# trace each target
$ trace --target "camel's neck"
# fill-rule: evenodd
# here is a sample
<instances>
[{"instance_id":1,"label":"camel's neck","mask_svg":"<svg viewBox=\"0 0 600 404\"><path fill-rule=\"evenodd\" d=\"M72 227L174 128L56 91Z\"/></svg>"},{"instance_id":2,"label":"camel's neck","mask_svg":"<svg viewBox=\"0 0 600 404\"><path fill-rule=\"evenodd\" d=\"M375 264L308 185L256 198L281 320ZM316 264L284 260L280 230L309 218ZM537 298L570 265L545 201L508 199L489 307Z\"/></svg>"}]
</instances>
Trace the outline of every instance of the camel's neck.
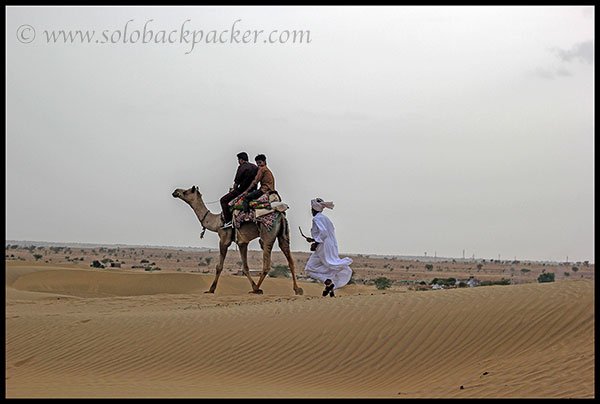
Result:
<instances>
[{"instance_id":1,"label":"camel's neck","mask_svg":"<svg viewBox=\"0 0 600 404\"><path fill-rule=\"evenodd\" d=\"M221 225L220 215L211 213L205 205L201 198L199 198L194 201L188 203L192 208L196 214L202 225L202 226L211 231L217 232Z\"/></svg>"}]
</instances>

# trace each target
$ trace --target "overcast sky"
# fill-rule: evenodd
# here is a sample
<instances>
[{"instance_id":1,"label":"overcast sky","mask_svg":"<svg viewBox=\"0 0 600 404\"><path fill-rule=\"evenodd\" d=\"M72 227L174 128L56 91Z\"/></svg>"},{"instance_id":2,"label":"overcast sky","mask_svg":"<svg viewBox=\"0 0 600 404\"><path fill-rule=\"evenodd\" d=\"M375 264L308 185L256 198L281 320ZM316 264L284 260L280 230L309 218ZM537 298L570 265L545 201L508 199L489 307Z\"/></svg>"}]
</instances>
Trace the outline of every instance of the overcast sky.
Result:
<instances>
[{"instance_id":1,"label":"overcast sky","mask_svg":"<svg viewBox=\"0 0 600 404\"><path fill-rule=\"evenodd\" d=\"M231 187L237 166L236 153L246 151L251 158L264 152L282 198L288 203L293 251L310 251L297 226L307 234L311 228L310 200L317 197L335 202L335 208L324 212L334 222L341 254L387 254L465 257L594 262L594 7L351 7L8 7L6 11L6 239L15 240L206 247L216 248L219 240L214 232L200 239L201 226L190 207L170 195L174 189L198 185L206 202L217 201ZM72 32L71 40L60 37L60 30ZM208 207L217 214L221 205L214 203ZM255 240L250 249L260 249Z\"/></svg>"}]
</instances>

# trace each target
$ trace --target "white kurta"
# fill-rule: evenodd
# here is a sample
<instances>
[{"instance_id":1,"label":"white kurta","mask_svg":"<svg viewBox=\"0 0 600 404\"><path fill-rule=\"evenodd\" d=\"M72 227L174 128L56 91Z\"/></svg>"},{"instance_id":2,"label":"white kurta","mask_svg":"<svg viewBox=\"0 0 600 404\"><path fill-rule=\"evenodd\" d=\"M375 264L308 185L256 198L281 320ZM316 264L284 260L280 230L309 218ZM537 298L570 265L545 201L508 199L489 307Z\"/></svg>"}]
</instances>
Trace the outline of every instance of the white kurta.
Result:
<instances>
[{"instance_id":1,"label":"white kurta","mask_svg":"<svg viewBox=\"0 0 600 404\"><path fill-rule=\"evenodd\" d=\"M305 271L308 276L323 282L327 279L331 279L337 289L346 285L350 280L353 272L349 266L353 262L351 258L347 257L339 259L338 247L333 224L328 217L319 212L313 218L311 232L312 238L319 243L315 252L313 252L306 264Z\"/></svg>"}]
</instances>

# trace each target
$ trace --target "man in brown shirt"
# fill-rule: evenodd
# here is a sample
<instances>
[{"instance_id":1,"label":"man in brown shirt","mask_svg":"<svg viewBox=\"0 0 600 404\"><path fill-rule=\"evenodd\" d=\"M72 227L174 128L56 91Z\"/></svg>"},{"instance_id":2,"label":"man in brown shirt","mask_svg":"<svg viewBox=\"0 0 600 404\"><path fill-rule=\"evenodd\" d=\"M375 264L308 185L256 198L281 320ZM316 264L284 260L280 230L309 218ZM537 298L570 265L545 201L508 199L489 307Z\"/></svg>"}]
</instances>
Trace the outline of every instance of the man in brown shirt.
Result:
<instances>
[{"instance_id":1,"label":"man in brown shirt","mask_svg":"<svg viewBox=\"0 0 600 404\"><path fill-rule=\"evenodd\" d=\"M258 171L255 178L245 192L247 194L244 198L243 204L245 212L249 212L249 205L250 201L257 199L265 193L275 190L275 182L273 174L267 166L265 154L259 154L254 158L258 167ZM260 186L257 190L253 191L252 190L260 183Z\"/></svg>"},{"instance_id":2,"label":"man in brown shirt","mask_svg":"<svg viewBox=\"0 0 600 404\"><path fill-rule=\"evenodd\" d=\"M251 184L253 178L255 178L258 170L258 167L248 161L248 156L246 152L241 152L237 155L239 167L236 172L233 186L228 194L224 195L220 200L224 222L222 228L231 227L232 215L228 203L244 192L246 192L254 190L256 186Z\"/></svg>"}]
</instances>

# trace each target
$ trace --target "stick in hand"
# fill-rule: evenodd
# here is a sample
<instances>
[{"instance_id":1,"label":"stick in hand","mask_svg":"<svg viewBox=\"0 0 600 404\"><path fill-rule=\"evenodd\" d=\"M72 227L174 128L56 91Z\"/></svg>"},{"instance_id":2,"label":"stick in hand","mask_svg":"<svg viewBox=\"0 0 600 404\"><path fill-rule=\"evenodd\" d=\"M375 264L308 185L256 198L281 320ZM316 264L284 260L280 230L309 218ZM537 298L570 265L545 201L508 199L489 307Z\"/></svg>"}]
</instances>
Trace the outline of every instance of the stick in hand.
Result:
<instances>
[{"instance_id":1,"label":"stick in hand","mask_svg":"<svg viewBox=\"0 0 600 404\"><path fill-rule=\"evenodd\" d=\"M301 235L305 238L307 242L310 242L315 241L313 239L308 237L304 235L300 226L299 227L299 228Z\"/></svg>"}]
</instances>

